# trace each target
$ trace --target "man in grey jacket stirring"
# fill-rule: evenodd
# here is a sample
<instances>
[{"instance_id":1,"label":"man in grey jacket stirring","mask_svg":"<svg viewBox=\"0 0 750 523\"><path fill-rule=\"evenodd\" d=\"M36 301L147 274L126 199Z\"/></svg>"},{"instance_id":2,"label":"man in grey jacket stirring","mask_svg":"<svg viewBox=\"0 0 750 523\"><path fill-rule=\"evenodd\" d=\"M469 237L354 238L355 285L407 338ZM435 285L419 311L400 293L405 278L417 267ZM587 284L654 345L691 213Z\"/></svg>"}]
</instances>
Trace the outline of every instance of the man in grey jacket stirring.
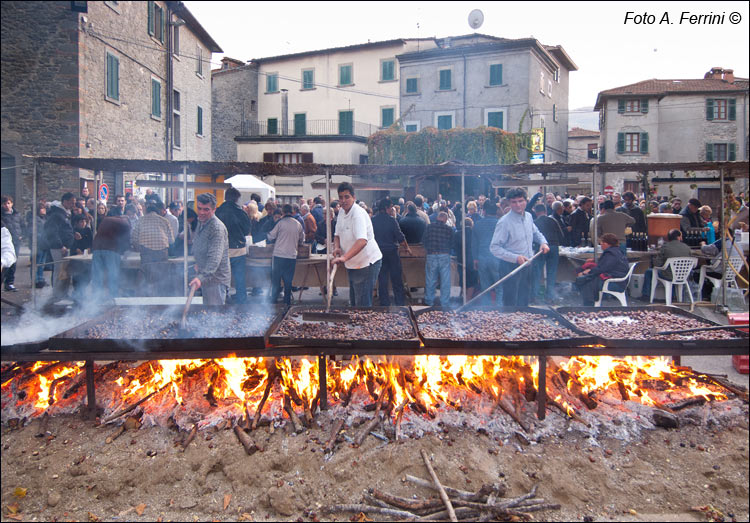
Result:
<instances>
[{"instance_id":1,"label":"man in grey jacket stirring","mask_svg":"<svg viewBox=\"0 0 750 523\"><path fill-rule=\"evenodd\" d=\"M291 204L284 204L282 208L283 216L267 235L267 241L274 244L271 278L272 287L270 297L270 303L275 303L280 293L282 280L284 287L284 302L286 306L291 306L292 288L292 283L296 267L296 260L298 252L298 246L304 243L304 230L302 226L293 216L293 208Z\"/></svg>"},{"instance_id":2,"label":"man in grey jacket stirring","mask_svg":"<svg viewBox=\"0 0 750 523\"><path fill-rule=\"evenodd\" d=\"M526 192L520 188L513 188L505 194L510 203L511 211L505 215L498 221L489 249L494 256L500 259L500 273L501 277L506 275L533 256L532 244L535 240L541 246L540 250L545 254L550 251L546 240L534 223L531 214L525 211L527 200ZM524 307L528 306L531 286L531 268L527 267L503 283L503 305L508 306L515 306Z\"/></svg>"},{"instance_id":3,"label":"man in grey jacket stirring","mask_svg":"<svg viewBox=\"0 0 750 523\"><path fill-rule=\"evenodd\" d=\"M196 199L198 223L193 243L193 254L195 258L195 265L196 277L191 281L189 286L202 289L203 301L204 305L225 305L227 290L231 281L231 276L228 252L228 234L225 225L215 216L216 206L216 199L214 195L209 193L203 193L198 195Z\"/></svg>"}]
</instances>

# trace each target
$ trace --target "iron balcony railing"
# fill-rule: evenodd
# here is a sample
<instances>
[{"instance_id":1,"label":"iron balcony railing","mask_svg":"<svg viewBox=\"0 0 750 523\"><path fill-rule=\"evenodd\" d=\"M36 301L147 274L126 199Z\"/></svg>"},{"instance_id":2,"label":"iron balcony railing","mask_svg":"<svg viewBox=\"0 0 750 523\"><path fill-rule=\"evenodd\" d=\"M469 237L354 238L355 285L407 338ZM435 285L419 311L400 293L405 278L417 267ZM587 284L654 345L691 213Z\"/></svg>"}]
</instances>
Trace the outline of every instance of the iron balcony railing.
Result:
<instances>
[{"instance_id":1,"label":"iron balcony railing","mask_svg":"<svg viewBox=\"0 0 750 523\"><path fill-rule=\"evenodd\" d=\"M379 126L362 122L332 120L290 120L285 128L282 121L273 122L253 120L243 120L241 128L241 136L349 136L368 137L380 130Z\"/></svg>"}]
</instances>

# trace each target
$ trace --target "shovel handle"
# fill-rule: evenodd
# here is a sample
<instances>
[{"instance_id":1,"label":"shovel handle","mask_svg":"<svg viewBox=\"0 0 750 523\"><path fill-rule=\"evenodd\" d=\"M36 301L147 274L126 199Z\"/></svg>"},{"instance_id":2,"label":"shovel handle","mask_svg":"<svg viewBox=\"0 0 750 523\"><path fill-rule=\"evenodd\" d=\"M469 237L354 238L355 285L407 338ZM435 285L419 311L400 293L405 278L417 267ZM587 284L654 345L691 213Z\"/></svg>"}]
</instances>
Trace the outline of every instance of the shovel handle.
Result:
<instances>
[{"instance_id":1,"label":"shovel handle","mask_svg":"<svg viewBox=\"0 0 750 523\"><path fill-rule=\"evenodd\" d=\"M181 328L185 329L186 323L186 316L188 312L190 305L197 288L196 286L191 285L189 293L186 302L183 312L181 322Z\"/></svg>"},{"instance_id":2,"label":"shovel handle","mask_svg":"<svg viewBox=\"0 0 750 523\"><path fill-rule=\"evenodd\" d=\"M332 291L333 284L335 276L338 266L338 264L335 264L332 269L328 283L327 294L327 305L326 312L329 312L331 307Z\"/></svg>"}]
</instances>

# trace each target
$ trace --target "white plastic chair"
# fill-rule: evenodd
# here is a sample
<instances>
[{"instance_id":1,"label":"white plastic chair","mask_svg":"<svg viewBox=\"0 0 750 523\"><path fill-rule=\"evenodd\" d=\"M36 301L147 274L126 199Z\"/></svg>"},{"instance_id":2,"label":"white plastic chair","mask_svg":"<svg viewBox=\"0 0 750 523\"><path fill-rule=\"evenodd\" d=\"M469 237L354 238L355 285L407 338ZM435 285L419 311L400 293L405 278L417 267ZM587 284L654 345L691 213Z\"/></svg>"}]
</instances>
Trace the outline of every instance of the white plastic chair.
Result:
<instances>
[{"instance_id":1,"label":"white plastic chair","mask_svg":"<svg viewBox=\"0 0 750 523\"><path fill-rule=\"evenodd\" d=\"M728 264L724 272L724 277L727 288L738 288L735 271L740 274L745 260L736 253L728 257ZM721 272L722 259L720 256L713 264L701 266L698 288L699 286L699 297L702 296L702 290L706 280L709 280L713 285L715 289L721 286L721 278L717 278L707 275L708 272Z\"/></svg>"},{"instance_id":2,"label":"white plastic chair","mask_svg":"<svg viewBox=\"0 0 750 523\"><path fill-rule=\"evenodd\" d=\"M654 296L656 288L660 281L665 287L665 293L666 305L671 305L672 299L672 287L677 286L679 302L682 302L683 294L683 288L686 288L690 299L692 312L694 305L694 300L688 282L688 276L697 263L697 258L691 257L676 257L667 259L664 266L651 269L652 275L650 302L653 303ZM672 279L668 280L660 277L659 270L666 270L668 267L671 271Z\"/></svg>"},{"instance_id":3,"label":"white plastic chair","mask_svg":"<svg viewBox=\"0 0 750 523\"><path fill-rule=\"evenodd\" d=\"M612 278L605 280L603 287L599 293L599 297L595 304L595 307L600 307L602 303L605 293L612 295L619 300L621 306L626 307L627 305L627 288L634 269L638 262L629 263L629 269L627 275L621 278ZM609 288L610 283L624 283L624 291L616 291Z\"/></svg>"}]
</instances>

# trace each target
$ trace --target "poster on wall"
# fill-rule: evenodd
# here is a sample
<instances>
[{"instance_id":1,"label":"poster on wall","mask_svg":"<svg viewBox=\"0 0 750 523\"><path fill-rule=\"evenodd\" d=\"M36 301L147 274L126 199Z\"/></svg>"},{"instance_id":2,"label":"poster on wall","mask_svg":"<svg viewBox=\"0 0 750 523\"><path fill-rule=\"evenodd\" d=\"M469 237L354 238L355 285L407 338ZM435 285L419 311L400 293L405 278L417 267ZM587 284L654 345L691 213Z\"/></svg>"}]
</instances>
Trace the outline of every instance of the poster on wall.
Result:
<instances>
[{"instance_id":1,"label":"poster on wall","mask_svg":"<svg viewBox=\"0 0 750 523\"><path fill-rule=\"evenodd\" d=\"M531 153L543 153L545 150L545 128L533 128L531 131Z\"/></svg>"}]
</instances>

